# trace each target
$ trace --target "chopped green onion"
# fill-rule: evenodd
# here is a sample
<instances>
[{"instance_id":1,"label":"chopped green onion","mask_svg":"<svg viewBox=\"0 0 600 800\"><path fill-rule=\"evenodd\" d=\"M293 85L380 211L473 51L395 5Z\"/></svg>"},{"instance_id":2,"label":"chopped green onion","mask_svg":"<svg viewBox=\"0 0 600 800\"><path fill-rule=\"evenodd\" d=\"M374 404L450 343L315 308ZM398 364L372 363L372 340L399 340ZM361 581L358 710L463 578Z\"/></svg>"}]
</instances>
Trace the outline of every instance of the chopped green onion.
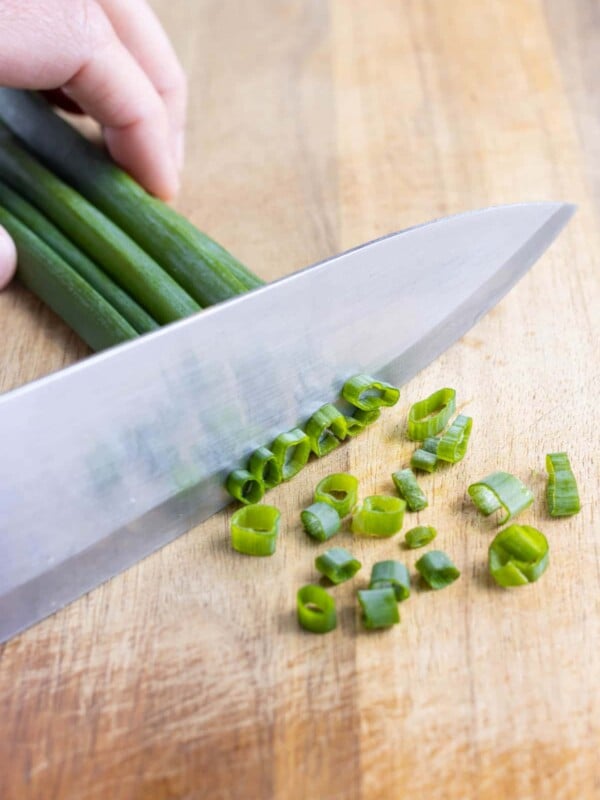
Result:
<instances>
[{"instance_id":1,"label":"chopped green onion","mask_svg":"<svg viewBox=\"0 0 600 800\"><path fill-rule=\"evenodd\" d=\"M422 444L422 449L428 452L437 456L440 438L435 436L426 437Z\"/></svg>"},{"instance_id":2,"label":"chopped green onion","mask_svg":"<svg viewBox=\"0 0 600 800\"><path fill-rule=\"evenodd\" d=\"M436 449L436 454L439 460L451 463L457 463L463 459L466 453L472 428L472 418L464 415L458 415L447 430L438 441Z\"/></svg>"},{"instance_id":3,"label":"chopped green onion","mask_svg":"<svg viewBox=\"0 0 600 800\"><path fill-rule=\"evenodd\" d=\"M455 410L456 402L456 393L454 389L448 388L442 388L423 400L417 402L411 406L408 419L408 437L415 441L422 441L426 438L437 434L444 428Z\"/></svg>"},{"instance_id":4,"label":"chopped green onion","mask_svg":"<svg viewBox=\"0 0 600 800\"><path fill-rule=\"evenodd\" d=\"M358 599L362 609L363 623L366 629L373 629L389 627L400 622L400 616L398 611L396 595L392 587L387 586L385 587L358 591Z\"/></svg>"},{"instance_id":5,"label":"chopped green onion","mask_svg":"<svg viewBox=\"0 0 600 800\"><path fill-rule=\"evenodd\" d=\"M427 507L428 503L427 498L418 483L414 472L409 468L392 473L392 479L400 497L405 500L407 507L409 511L420 511Z\"/></svg>"},{"instance_id":6,"label":"chopped green onion","mask_svg":"<svg viewBox=\"0 0 600 800\"><path fill-rule=\"evenodd\" d=\"M431 526L416 526L405 533L405 540L406 546L410 549L416 549L425 546L435 539L437 535L437 530Z\"/></svg>"},{"instance_id":7,"label":"chopped green onion","mask_svg":"<svg viewBox=\"0 0 600 800\"><path fill-rule=\"evenodd\" d=\"M398 532L402 527L406 503L401 498L384 495L376 495L365 498L362 506L353 515L351 527L353 533L377 537L389 537Z\"/></svg>"},{"instance_id":8,"label":"chopped green onion","mask_svg":"<svg viewBox=\"0 0 600 800\"><path fill-rule=\"evenodd\" d=\"M316 502L301 512L301 520L307 534L319 541L326 541L335 535L340 530L341 520L339 514L333 506L324 502Z\"/></svg>"},{"instance_id":9,"label":"chopped green onion","mask_svg":"<svg viewBox=\"0 0 600 800\"><path fill-rule=\"evenodd\" d=\"M336 628L337 624L337 617L335 599L322 587L315 585L307 585L298 590L297 597L297 612L299 624L305 629L314 633L326 633Z\"/></svg>"},{"instance_id":10,"label":"chopped green onion","mask_svg":"<svg viewBox=\"0 0 600 800\"><path fill-rule=\"evenodd\" d=\"M375 589L382 588L386 586L393 588L397 601L405 601L410 595L410 579L408 570L404 564L394 560L385 560L374 564L372 569L369 589Z\"/></svg>"},{"instance_id":11,"label":"chopped green onion","mask_svg":"<svg viewBox=\"0 0 600 800\"><path fill-rule=\"evenodd\" d=\"M255 478L263 483L266 489L273 488L281 483L282 479L282 471L280 463L274 453L266 447L262 446L250 455L248 470Z\"/></svg>"},{"instance_id":12,"label":"chopped green onion","mask_svg":"<svg viewBox=\"0 0 600 800\"><path fill-rule=\"evenodd\" d=\"M374 422L381 416L381 411L378 409L370 410L356 409L352 415L345 418L347 429L347 435L353 437L357 435Z\"/></svg>"},{"instance_id":13,"label":"chopped green onion","mask_svg":"<svg viewBox=\"0 0 600 800\"><path fill-rule=\"evenodd\" d=\"M233 549L244 554L258 556L266 556L271 555L275 552L277 536L279 531L280 513L277 508L267 505L250 505L238 509L231 517L231 541Z\"/></svg>"},{"instance_id":14,"label":"chopped green onion","mask_svg":"<svg viewBox=\"0 0 600 800\"><path fill-rule=\"evenodd\" d=\"M424 471L431 473L435 471L437 464L437 456L436 454L422 448L419 448L413 452L410 463L410 467L413 469Z\"/></svg>"},{"instance_id":15,"label":"chopped green onion","mask_svg":"<svg viewBox=\"0 0 600 800\"><path fill-rule=\"evenodd\" d=\"M315 560L315 565L318 571L327 577L333 584L339 584L352 578L361 568L361 563L356 559L346 549L339 547L334 547L319 556Z\"/></svg>"},{"instance_id":16,"label":"chopped green onion","mask_svg":"<svg viewBox=\"0 0 600 800\"><path fill-rule=\"evenodd\" d=\"M444 588L452 583L460 577L460 572L444 552L434 550L426 553L417 560L415 567L425 581L431 588L436 590Z\"/></svg>"},{"instance_id":17,"label":"chopped green onion","mask_svg":"<svg viewBox=\"0 0 600 800\"><path fill-rule=\"evenodd\" d=\"M533 503L533 494L517 477L505 472L497 471L468 487L468 492L473 502L477 508L485 517L502 508L505 513L497 523L502 525Z\"/></svg>"},{"instance_id":18,"label":"chopped green onion","mask_svg":"<svg viewBox=\"0 0 600 800\"><path fill-rule=\"evenodd\" d=\"M345 416L333 404L325 404L309 418L305 426L305 432L309 439L312 452L319 457L326 455L338 446L347 434L347 425Z\"/></svg>"},{"instance_id":19,"label":"chopped green onion","mask_svg":"<svg viewBox=\"0 0 600 800\"><path fill-rule=\"evenodd\" d=\"M384 406L388 407L397 404L400 394L399 389L390 384L360 373L346 381L342 389L342 396L349 403L359 409L371 411Z\"/></svg>"},{"instance_id":20,"label":"chopped green onion","mask_svg":"<svg viewBox=\"0 0 600 800\"><path fill-rule=\"evenodd\" d=\"M271 447L272 451L276 457L281 468L283 481L287 481L296 475L306 464L310 455L311 448L308 436L298 427L288 432L279 435L274 441Z\"/></svg>"},{"instance_id":21,"label":"chopped green onion","mask_svg":"<svg viewBox=\"0 0 600 800\"><path fill-rule=\"evenodd\" d=\"M356 477L347 473L335 473L326 477L319 482L316 488L314 496L315 501L327 503L333 507L341 518L347 515L355 506L357 502L358 492L358 481Z\"/></svg>"},{"instance_id":22,"label":"chopped green onion","mask_svg":"<svg viewBox=\"0 0 600 800\"><path fill-rule=\"evenodd\" d=\"M549 514L554 517L574 515L580 511L580 501L577 484L567 454L563 453L551 453L546 455L546 468L548 475L546 494L547 505Z\"/></svg>"},{"instance_id":23,"label":"chopped green onion","mask_svg":"<svg viewBox=\"0 0 600 800\"><path fill-rule=\"evenodd\" d=\"M258 478L246 470L242 469L236 469L229 474L226 483L226 488L231 496L245 504L249 504L258 503L264 495L264 485Z\"/></svg>"},{"instance_id":24,"label":"chopped green onion","mask_svg":"<svg viewBox=\"0 0 600 800\"><path fill-rule=\"evenodd\" d=\"M489 547L489 569L496 582L503 587L523 585L538 580L547 568L549 563L549 547L545 536L538 530L529 526L513 524L496 535Z\"/></svg>"}]
</instances>

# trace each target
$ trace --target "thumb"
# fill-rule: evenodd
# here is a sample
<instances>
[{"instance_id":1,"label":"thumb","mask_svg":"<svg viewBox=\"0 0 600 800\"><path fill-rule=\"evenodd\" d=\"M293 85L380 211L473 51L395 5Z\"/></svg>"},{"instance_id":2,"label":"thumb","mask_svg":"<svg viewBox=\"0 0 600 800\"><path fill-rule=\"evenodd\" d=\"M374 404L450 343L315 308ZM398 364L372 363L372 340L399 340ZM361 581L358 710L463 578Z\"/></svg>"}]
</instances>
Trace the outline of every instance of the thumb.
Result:
<instances>
[{"instance_id":1,"label":"thumb","mask_svg":"<svg viewBox=\"0 0 600 800\"><path fill-rule=\"evenodd\" d=\"M16 268L17 256L15 245L5 229L0 226L0 290L4 288L10 281L14 274Z\"/></svg>"}]
</instances>

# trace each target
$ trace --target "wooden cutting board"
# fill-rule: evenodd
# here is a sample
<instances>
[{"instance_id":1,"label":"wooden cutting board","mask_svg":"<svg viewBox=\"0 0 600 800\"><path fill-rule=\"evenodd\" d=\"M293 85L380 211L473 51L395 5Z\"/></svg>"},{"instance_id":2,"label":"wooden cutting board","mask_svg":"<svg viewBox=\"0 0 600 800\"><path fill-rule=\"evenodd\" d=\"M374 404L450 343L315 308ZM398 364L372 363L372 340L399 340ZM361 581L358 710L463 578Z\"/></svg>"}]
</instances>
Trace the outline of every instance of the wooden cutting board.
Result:
<instances>
[{"instance_id":1,"label":"wooden cutting board","mask_svg":"<svg viewBox=\"0 0 600 800\"><path fill-rule=\"evenodd\" d=\"M600 531L598 526L599 264L600 135L599 57L600 13L596 0L404 0L263 0L259 2L156 0L155 5L175 43L191 79L187 163L179 208L269 280L380 235L441 215L497 203L559 198L579 203L579 212L560 239L504 301L459 342L403 389L401 403L368 432L309 468L269 498L282 509L283 531L276 556L267 560L240 557L229 548L227 511L0 648L0 796L3 800L210 799L361 800L413 797L431 800L600 798ZM444 384L457 388L460 409L475 418L471 450L462 464L422 479L431 506L408 521L437 525L439 543L463 570L461 580L442 592L426 592L416 582L399 627L371 634L361 628L354 599L375 560L397 556L412 568L418 554L402 551L398 539L362 542L343 532L338 539L364 562L358 578L333 590L340 610L339 630L322 638L299 631L293 610L296 588L315 578L312 561L319 550L301 531L298 514L322 475L349 470L360 478L362 495L391 491L390 472L407 463L412 447L403 434L408 405ZM486 552L496 526L479 518L465 496L467 484L498 468L514 472L534 489L536 502L520 519L547 532L553 554L550 569L538 584L509 592L497 589L486 575ZM87 356L76 336L15 285L0 297L0 389L9 389ZM580 482L583 510L573 519L550 520L543 504L545 452L566 449Z\"/></svg>"}]
</instances>

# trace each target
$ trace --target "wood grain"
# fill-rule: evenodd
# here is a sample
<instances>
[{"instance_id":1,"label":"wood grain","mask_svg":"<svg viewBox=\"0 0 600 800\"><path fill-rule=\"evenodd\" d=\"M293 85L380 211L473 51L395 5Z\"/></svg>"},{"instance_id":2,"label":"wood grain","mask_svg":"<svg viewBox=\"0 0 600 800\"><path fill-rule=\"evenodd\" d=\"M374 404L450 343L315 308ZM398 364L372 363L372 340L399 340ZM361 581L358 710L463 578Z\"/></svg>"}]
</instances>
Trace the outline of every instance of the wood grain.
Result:
<instances>
[{"instance_id":1,"label":"wood grain","mask_svg":"<svg viewBox=\"0 0 600 800\"><path fill-rule=\"evenodd\" d=\"M567 199L579 204L579 213L555 245L495 310L403 390L402 401L371 432L343 447L270 496L283 512L284 532L274 558L255 561L233 554L228 545L228 513L219 515L0 649L0 797L4 800L182 798L374 799L410 796L432 800L581 799L600 798L600 573L596 407L600 385L599 242L591 182L600 168L588 111L600 101L581 38L600 34L591 0L456 0L259 2L156 0L155 5L177 45L191 80L188 161L180 208L266 278L273 278L365 240L440 215L489 204L538 199ZM294 616L294 590L315 577L311 562L319 550L300 531L298 516L320 476L347 469L359 475L363 494L391 490L389 475L410 457L402 426L410 403L447 383L457 387L461 409L475 417L472 451L462 464L422 480L431 506L413 519L439 527L439 543L464 571L461 580L441 593L416 590L401 610L403 624L389 632L365 634L356 615L354 595L375 560L399 556L412 568L418 554L402 552L397 541L365 542L339 536L366 565L354 583L335 588L341 626L328 637L313 637L298 630ZM535 489L536 505L521 519L546 531L553 551L551 569L537 585L510 593L495 588L486 576L485 556L495 525L479 519L464 496L467 484L498 467L516 473ZM84 349L55 318L16 286L0 297L0 388L8 389L86 355ZM580 481L583 512L570 520L549 520L543 508L544 453L567 448Z\"/></svg>"}]
</instances>

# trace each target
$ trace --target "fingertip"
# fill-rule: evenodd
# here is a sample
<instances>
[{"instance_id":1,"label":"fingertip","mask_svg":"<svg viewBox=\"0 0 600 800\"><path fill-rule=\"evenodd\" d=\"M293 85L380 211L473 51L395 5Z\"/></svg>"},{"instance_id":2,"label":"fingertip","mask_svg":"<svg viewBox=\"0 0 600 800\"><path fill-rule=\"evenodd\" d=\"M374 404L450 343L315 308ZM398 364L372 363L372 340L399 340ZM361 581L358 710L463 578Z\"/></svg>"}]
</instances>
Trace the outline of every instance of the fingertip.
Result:
<instances>
[{"instance_id":1,"label":"fingertip","mask_svg":"<svg viewBox=\"0 0 600 800\"><path fill-rule=\"evenodd\" d=\"M16 248L12 240L6 231L0 226L0 290L4 288L10 281L15 273L17 261L17 255Z\"/></svg>"},{"instance_id":2,"label":"fingertip","mask_svg":"<svg viewBox=\"0 0 600 800\"><path fill-rule=\"evenodd\" d=\"M150 193L163 200L172 200L179 191L179 173L172 149L165 138L161 141L149 135L145 126L138 130L129 129L125 130L105 128L104 135L106 144L113 158L124 169Z\"/></svg>"}]
</instances>

